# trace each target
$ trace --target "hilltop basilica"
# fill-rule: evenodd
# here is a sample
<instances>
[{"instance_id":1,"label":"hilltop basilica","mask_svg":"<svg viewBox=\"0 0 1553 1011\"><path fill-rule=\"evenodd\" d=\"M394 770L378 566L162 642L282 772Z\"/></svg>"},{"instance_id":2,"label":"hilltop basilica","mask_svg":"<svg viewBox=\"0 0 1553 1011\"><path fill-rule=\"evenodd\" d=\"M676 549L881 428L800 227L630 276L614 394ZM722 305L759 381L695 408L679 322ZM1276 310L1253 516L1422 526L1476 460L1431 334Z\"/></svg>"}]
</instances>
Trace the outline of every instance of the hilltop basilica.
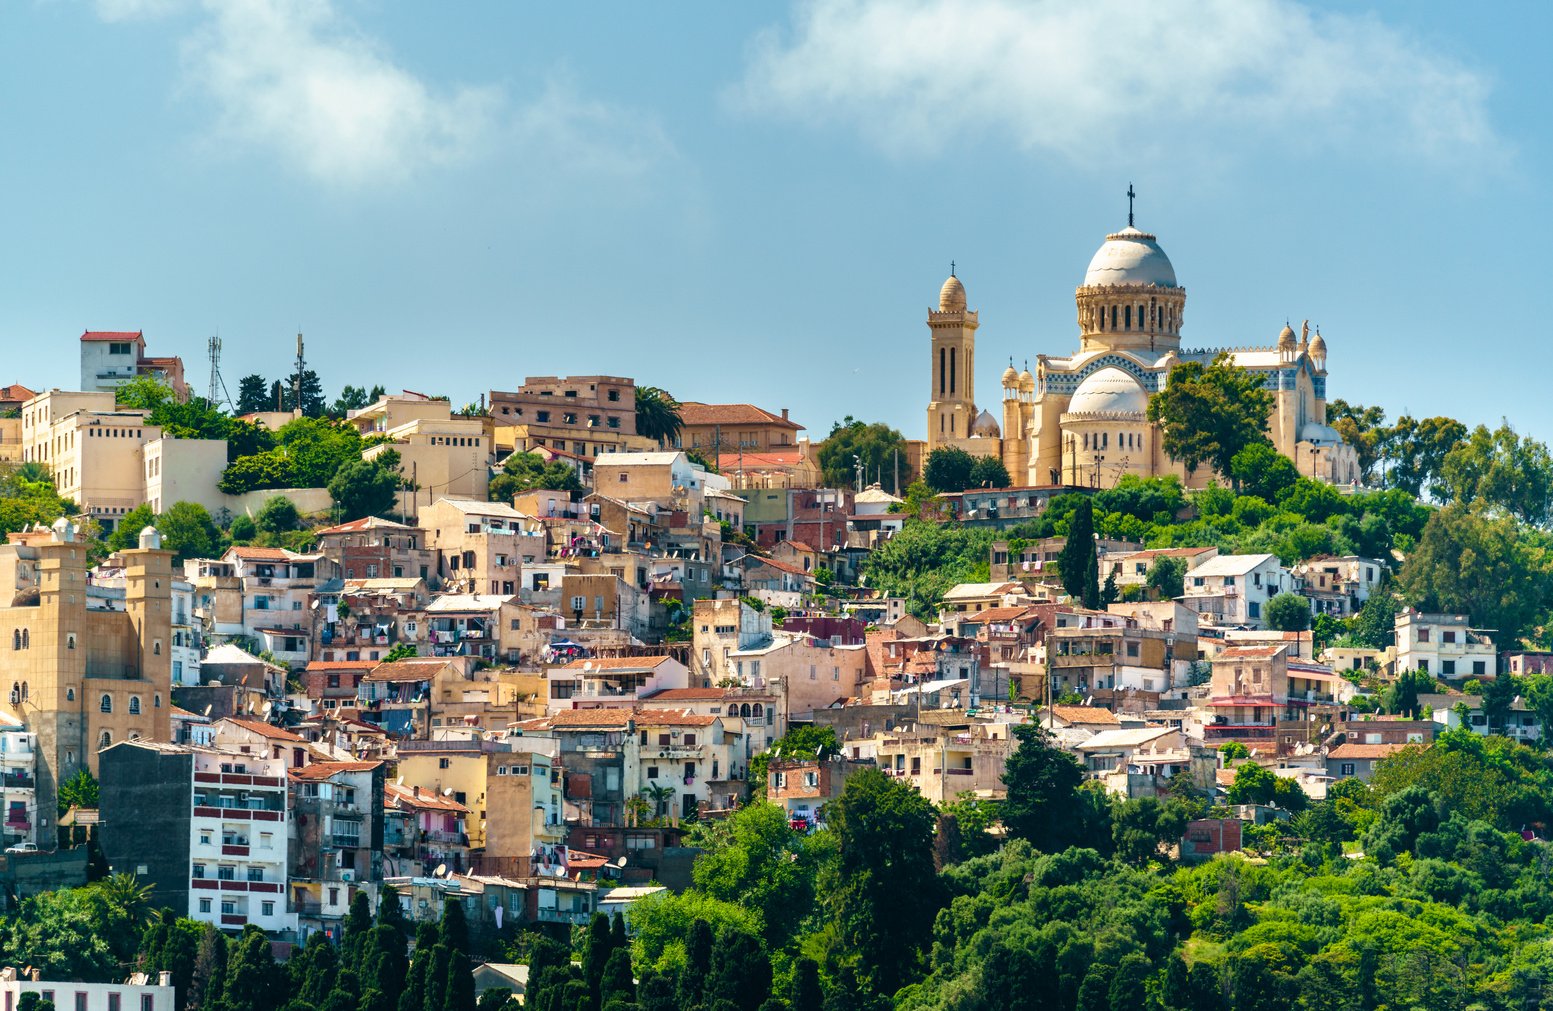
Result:
<instances>
[{"instance_id":1,"label":"hilltop basilica","mask_svg":"<svg viewBox=\"0 0 1553 1011\"><path fill-rule=\"evenodd\" d=\"M1159 427L1145 418L1149 395L1165 387L1171 367L1182 361L1211 362L1222 350L1239 366L1259 374L1274 397L1267 428L1275 448L1294 461L1300 473L1341 484L1358 480L1357 455L1326 422L1327 343L1305 323L1299 335L1286 324L1271 347L1181 348L1186 292L1155 236L1133 227L1130 210L1128 227L1109 235L1095 254L1076 293L1080 348L1066 357L1038 355L1034 374L1009 367L1002 373L1002 420L975 403L975 343L979 312L969 310L965 286L952 272L941 288L937 310L929 310L931 385L925 454L943 446L958 446L977 456L1000 456L1015 484L1111 487L1127 473L1147 477L1175 474L1191 486L1203 486L1214 476L1206 466L1191 475L1164 453Z\"/></svg>"}]
</instances>

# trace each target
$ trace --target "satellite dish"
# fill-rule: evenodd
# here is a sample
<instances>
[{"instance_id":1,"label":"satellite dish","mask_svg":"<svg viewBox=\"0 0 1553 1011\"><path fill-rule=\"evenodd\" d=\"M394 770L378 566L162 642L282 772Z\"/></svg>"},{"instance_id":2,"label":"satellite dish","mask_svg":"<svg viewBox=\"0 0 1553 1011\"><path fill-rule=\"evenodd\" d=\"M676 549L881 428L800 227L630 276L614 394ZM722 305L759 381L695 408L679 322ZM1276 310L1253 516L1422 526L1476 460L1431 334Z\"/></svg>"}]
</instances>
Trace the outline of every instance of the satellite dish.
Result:
<instances>
[{"instance_id":1,"label":"satellite dish","mask_svg":"<svg viewBox=\"0 0 1553 1011\"><path fill-rule=\"evenodd\" d=\"M583 665L583 671L591 671L593 668L593 664L591 660L586 660Z\"/></svg>"},{"instance_id":2,"label":"satellite dish","mask_svg":"<svg viewBox=\"0 0 1553 1011\"><path fill-rule=\"evenodd\" d=\"M447 872L447 868L445 864L440 864L433 870L433 876L440 878L445 876Z\"/></svg>"},{"instance_id":3,"label":"satellite dish","mask_svg":"<svg viewBox=\"0 0 1553 1011\"><path fill-rule=\"evenodd\" d=\"M616 867L623 869L627 863L627 857L623 855L615 862Z\"/></svg>"},{"instance_id":4,"label":"satellite dish","mask_svg":"<svg viewBox=\"0 0 1553 1011\"><path fill-rule=\"evenodd\" d=\"M204 709L203 714L207 719L211 713L213 708L213 704L208 704Z\"/></svg>"},{"instance_id":5,"label":"satellite dish","mask_svg":"<svg viewBox=\"0 0 1553 1011\"><path fill-rule=\"evenodd\" d=\"M404 782L404 775L397 776L396 786L403 786Z\"/></svg>"},{"instance_id":6,"label":"satellite dish","mask_svg":"<svg viewBox=\"0 0 1553 1011\"><path fill-rule=\"evenodd\" d=\"M266 716L270 715L273 709L273 703L266 702L262 709L262 714Z\"/></svg>"},{"instance_id":7,"label":"satellite dish","mask_svg":"<svg viewBox=\"0 0 1553 1011\"><path fill-rule=\"evenodd\" d=\"M452 789L450 787L443 790L443 797L450 797L453 793Z\"/></svg>"}]
</instances>

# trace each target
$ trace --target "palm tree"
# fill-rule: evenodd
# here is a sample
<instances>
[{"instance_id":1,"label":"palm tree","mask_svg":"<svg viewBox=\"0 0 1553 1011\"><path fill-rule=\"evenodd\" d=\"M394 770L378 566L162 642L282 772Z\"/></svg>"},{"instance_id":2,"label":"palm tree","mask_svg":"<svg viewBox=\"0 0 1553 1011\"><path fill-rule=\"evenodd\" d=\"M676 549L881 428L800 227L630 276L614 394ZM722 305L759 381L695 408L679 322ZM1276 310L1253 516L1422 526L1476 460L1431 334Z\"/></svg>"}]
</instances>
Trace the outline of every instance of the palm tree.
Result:
<instances>
[{"instance_id":1,"label":"palm tree","mask_svg":"<svg viewBox=\"0 0 1553 1011\"><path fill-rule=\"evenodd\" d=\"M141 883L136 875L127 873L117 873L101 880L95 886L109 903L123 910L127 919L133 923L139 924L146 915L153 889L152 885Z\"/></svg>"},{"instance_id":2,"label":"palm tree","mask_svg":"<svg viewBox=\"0 0 1553 1011\"><path fill-rule=\"evenodd\" d=\"M672 787L666 786L653 785L648 788L647 792L652 801L655 817L660 818L667 817L670 813L670 805L674 798L676 792Z\"/></svg>"},{"instance_id":3,"label":"palm tree","mask_svg":"<svg viewBox=\"0 0 1553 1011\"><path fill-rule=\"evenodd\" d=\"M669 393L656 387L638 386L635 390L637 435L657 441L662 447L679 435L682 427L678 403Z\"/></svg>"}]
</instances>

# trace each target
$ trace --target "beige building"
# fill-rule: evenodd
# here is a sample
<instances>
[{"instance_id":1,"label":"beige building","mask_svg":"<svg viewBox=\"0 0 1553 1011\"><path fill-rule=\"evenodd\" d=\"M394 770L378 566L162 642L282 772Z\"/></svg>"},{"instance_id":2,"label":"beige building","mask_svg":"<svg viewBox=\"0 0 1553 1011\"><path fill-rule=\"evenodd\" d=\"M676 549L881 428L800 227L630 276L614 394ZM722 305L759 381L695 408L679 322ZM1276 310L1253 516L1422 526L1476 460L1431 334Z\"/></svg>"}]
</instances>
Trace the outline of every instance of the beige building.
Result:
<instances>
[{"instance_id":1,"label":"beige building","mask_svg":"<svg viewBox=\"0 0 1553 1011\"><path fill-rule=\"evenodd\" d=\"M386 397L350 415L350 420L365 437L376 436L390 441L367 448L361 456L370 461L391 450L400 454L401 473L415 485L400 496L400 513L411 517L440 498L485 499L489 485L492 444L486 419L454 417L449 402L407 393L399 397Z\"/></svg>"},{"instance_id":2,"label":"beige building","mask_svg":"<svg viewBox=\"0 0 1553 1011\"><path fill-rule=\"evenodd\" d=\"M944 714L945 722L937 722L941 714L934 713L914 724L912 728L879 732L874 739L876 762L887 774L904 779L935 805L951 801L963 792L976 792L983 796L1002 796L1005 791L1002 779L1007 760L1015 748L1009 724L971 720L958 713Z\"/></svg>"},{"instance_id":3,"label":"beige building","mask_svg":"<svg viewBox=\"0 0 1553 1011\"><path fill-rule=\"evenodd\" d=\"M144 411L118 411L113 392L71 392L51 390L29 401L22 409L22 461L42 463L51 471L60 495L77 503L83 513L97 519L107 529L145 500L141 446L161 438L161 428L146 424Z\"/></svg>"},{"instance_id":4,"label":"beige building","mask_svg":"<svg viewBox=\"0 0 1553 1011\"><path fill-rule=\"evenodd\" d=\"M730 652L727 659L733 665L733 677L742 686L752 688L773 688L783 697L783 710L795 719L816 710L827 708L845 699L866 696L869 690L869 664L866 646L820 646L812 637L774 633L771 641Z\"/></svg>"},{"instance_id":5,"label":"beige building","mask_svg":"<svg viewBox=\"0 0 1553 1011\"><path fill-rule=\"evenodd\" d=\"M228 443L224 440L173 439L164 437L150 440L140 447L144 482L143 500L157 514L179 501L199 504L213 514L230 505L233 498L220 492L217 483L228 462Z\"/></svg>"},{"instance_id":6,"label":"beige building","mask_svg":"<svg viewBox=\"0 0 1553 1011\"><path fill-rule=\"evenodd\" d=\"M498 455L547 447L589 460L605 452L650 448L654 444L636 435L635 386L633 379L608 376L581 376L573 377L528 377L517 392L490 391L488 411L495 426L494 438Z\"/></svg>"},{"instance_id":7,"label":"beige building","mask_svg":"<svg viewBox=\"0 0 1553 1011\"><path fill-rule=\"evenodd\" d=\"M426 545L437 553L437 574L448 592L510 595L518 592L525 562L543 562L547 550L541 522L518 512L509 505L477 499L444 498L420 509L419 524L426 532Z\"/></svg>"},{"instance_id":8,"label":"beige building","mask_svg":"<svg viewBox=\"0 0 1553 1011\"><path fill-rule=\"evenodd\" d=\"M1108 236L1092 259L1075 296L1080 337L1079 351L1067 356L1037 355L1035 371L1016 371L1012 361L1002 374L1001 420L975 400L975 358L979 313L969 309L965 285L951 272L927 321L930 332L928 427L923 455L941 446L957 446L977 456L999 456L1016 484L1111 487L1128 474L1146 477L1174 474L1198 486L1213 478L1206 468L1192 475L1165 454L1158 425L1146 419L1149 396L1164 389L1173 366L1188 361L1207 363L1227 352L1237 366L1257 374L1274 397L1267 428L1275 448L1293 460L1301 473L1345 484L1358 480L1357 455L1326 422L1327 342L1306 324L1299 335L1286 324L1270 346L1182 348L1186 292L1155 236L1133 227L1131 211L1127 227Z\"/></svg>"},{"instance_id":9,"label":"beige building","mask_svg":"<svg viewBox=\"0 0 1553 1011\"><path fill-rule=\"evenodd\" d=\"M737 598L696 600L692 608L692 679L705 686L721 686L739 681L730 658L734 652L754 648L769 642L772 636L772 624L769 612L756 610Z\"/></svg>"},{"instance_id":10,"label":"beige building","mask_svg":"<svg viewBox=\"0 0 1553 1011\"><path fill-rule=\"evenodd\" d=\"M100 610L87 608L87 545L77 540L74 525L64 519L56 522L51 540L36 542L39 581L37 602L0 608L0 682L11 685L0 710L37 734L39 840L49 846L54 838L53 815L58 786L83 769L96 775L99 750L119 741L138 738L156 741L170 740L172 625L172 553L160 549L160 536L149 528L141 535L139 548L125 552L125 610Z\"/></svg>"},{"instance_id":11,"label":"beige building","mask_svg":"<svg viewBox=\"0 0 1553 1011\"><path fill-rule=\"evenodd\" d=\"M786 408L778 415L749 404L710 404L688 401L680 404L681 432L673 442L674 448L696 450L708 459L715 460L722 454L786 452L798 447L798 434L804 427L790 420Z\"/></svg>"}]
</instances>

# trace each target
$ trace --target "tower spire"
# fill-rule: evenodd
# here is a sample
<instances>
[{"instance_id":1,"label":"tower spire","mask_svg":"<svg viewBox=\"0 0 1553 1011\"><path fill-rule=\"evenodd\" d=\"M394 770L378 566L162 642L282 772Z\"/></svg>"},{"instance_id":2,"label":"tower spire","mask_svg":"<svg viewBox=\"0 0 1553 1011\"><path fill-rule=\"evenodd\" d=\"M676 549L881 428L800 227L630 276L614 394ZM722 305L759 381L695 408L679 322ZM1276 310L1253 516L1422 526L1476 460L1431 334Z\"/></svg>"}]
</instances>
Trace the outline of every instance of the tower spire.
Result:
<instances>
[{"instance_id":1,"label":"tower spire","mask_svg":"<svg viewBox=\"0 0 1553 1011\"><path fill-rule=\"evenodd\" d=\"M1128 219L1128 226L1133 228L1134 222L1134 205L1135 193L1132 185L1130 182L1127 194L1129 204Z\"/></svg>"}]
</instances>

